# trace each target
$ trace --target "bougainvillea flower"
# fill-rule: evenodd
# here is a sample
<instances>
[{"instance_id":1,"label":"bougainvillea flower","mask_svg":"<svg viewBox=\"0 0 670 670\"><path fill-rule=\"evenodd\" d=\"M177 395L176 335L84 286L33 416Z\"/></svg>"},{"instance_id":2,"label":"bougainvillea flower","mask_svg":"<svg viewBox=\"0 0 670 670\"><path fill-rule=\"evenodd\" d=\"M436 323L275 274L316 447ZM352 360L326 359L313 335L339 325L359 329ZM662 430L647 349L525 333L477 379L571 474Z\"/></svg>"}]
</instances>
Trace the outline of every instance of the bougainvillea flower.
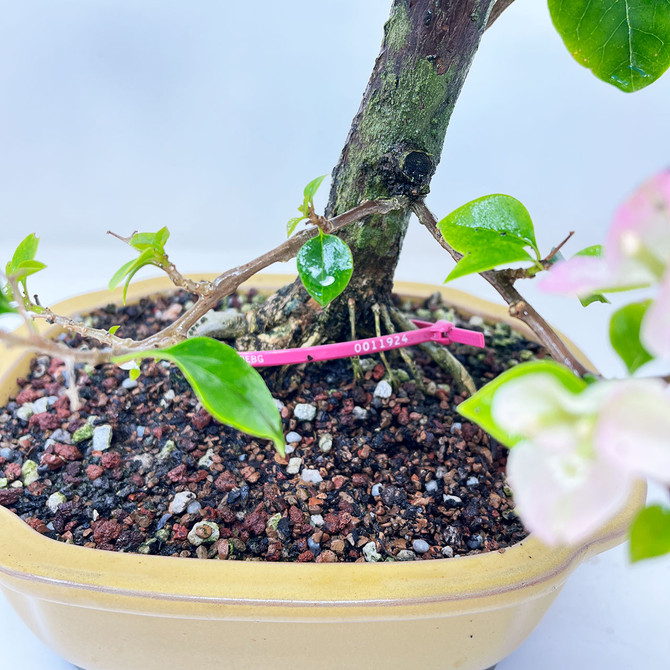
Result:
<instances>
[{"instance_id":1,"label":"bougainvillea flower","mask_svg":"<svg viewBox=\"0 0 670 670\"><path fill-rule=\"evenodd\" d=\"M658 283L665 274L670 263L670 168L654 176L642 185L617 211L607 235L603 257L579 256L557 263L541 281L542 288L548 291L577 294L583 296L596 292L648 285Z\"/></svg>"},{"instance_id":2,"label":"bougainvillea flower","mask_svg":"<svg viewBox=\"0 0 670 670\"><path fill-rule=\"evenodd\" d=\"M495 392L491 408L493 418L508 434L523 437L510 451L506 474L513 491L518 512L526 528L548 544L575 543L586 539L624 505L634 480L647 476L670 483L670 397L663 382L649 379L594 383L580 393L569 392L552 374L536 373L508 381Z\"/></svg>"}]
</instances>

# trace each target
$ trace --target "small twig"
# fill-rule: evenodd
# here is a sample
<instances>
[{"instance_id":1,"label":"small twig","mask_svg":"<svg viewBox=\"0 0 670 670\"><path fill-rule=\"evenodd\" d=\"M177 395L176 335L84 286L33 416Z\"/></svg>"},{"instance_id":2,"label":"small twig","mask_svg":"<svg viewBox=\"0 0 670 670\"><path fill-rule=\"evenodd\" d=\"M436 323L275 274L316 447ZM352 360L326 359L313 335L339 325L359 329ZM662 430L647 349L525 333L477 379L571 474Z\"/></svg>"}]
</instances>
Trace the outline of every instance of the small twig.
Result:
<instances>
[{"instance_id":1,"label":"small twig","mask_svg":"<svg viewBox=\"0 0 670 670\"><path fill-rule=\"evenodd\" d=\"M543 266L548 267L554 257L561 249L571 238L574 234L574 231L570 231L566 238L550 251L549 255L541 261Z\"/></svg>"},{"instance_id":2,"label":"small twig","mask_svg":"<svg viewBox=\"0 0 670 670\"><path fill-rule=\"evenodd\" d=\"M14 346L19 347L65 360L68 356L77 362L87 363L95 366L101 363L109 362L114 354L108 350L72 349L62 342L58 342L36 333L25 336L21 336L14 333L0 330L0 341L5 342L7 346Z\"/></svg>"},{"instance_id":3,"label":"small twig","mask_svg":"<svg viewBox=\"0 0 670 670\"><path fill-rule=\"evenodd\" d=\"M411 353L406 348L402 347L397 350L410 371L419 390L424 391L425 389L425 385L417 365ZM381 308L382 312L382 316L385 326L389 333L393 334L397 332L392 320L387 306L382 304Z\"/></svg>"},{"instance_id":4,"label":"small twig","mask_svg":"<svg viewBox=\"0 0 670 670\"><path fill-rule=\"evenodd\" d=\"M564 365L577 375L583 376L590 371L578 361L547 322L528 304L514 287L513 282L505 272L494 271L480 273L502 297L509 306L511 315L525 323L537 337L539 342L545 347L554 360ZM422 200L418 200L411 206L419 221L451 256L457 263L463 256L453 249L444 239L437 226L437 220Z\"/></svg>"},{"instance_id":5,"label":"small twig","mask_svg":"<svg viewBox=\"0 0 670 670\"><path fill-rule=\"evenodd\" d=\"M107 231L106 231L108 235L112 236L129 245L132 238L136 235L138 231L136 230L132 232L129 236L125 237L110 230L109 230Z\"/></svg>"}]
</instances>

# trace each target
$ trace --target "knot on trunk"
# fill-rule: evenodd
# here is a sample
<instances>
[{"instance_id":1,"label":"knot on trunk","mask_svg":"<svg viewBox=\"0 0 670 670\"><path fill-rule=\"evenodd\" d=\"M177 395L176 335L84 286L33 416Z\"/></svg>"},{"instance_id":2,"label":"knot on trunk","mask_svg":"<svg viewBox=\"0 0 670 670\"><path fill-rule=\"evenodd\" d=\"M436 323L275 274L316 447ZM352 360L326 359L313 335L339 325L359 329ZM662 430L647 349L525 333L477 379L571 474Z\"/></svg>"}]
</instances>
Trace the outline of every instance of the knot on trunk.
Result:
<instances>
[{"instance_id":1,"label":"knot on trunk","mask_svg":"<svg viewBox=\"0 0 670 670\"><path fill-rule=\"evenodd\" d=\"M378 167L379 173L385 188L390 196L402 196L415 197L428 195L430 182L436 168L436 164L431 155L422 150L405 146L397 146L383 156Z\"/></svg>"}]
</instances>

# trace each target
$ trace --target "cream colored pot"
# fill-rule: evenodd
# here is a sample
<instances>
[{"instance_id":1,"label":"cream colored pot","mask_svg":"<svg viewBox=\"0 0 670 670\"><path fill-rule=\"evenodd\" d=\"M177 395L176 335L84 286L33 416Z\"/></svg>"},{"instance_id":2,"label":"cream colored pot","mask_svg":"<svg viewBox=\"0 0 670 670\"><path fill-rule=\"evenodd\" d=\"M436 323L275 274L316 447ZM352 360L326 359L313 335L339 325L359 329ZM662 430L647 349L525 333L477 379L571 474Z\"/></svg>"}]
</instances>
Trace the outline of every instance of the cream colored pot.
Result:
<instances>
[{"instance_id":1,"label":"cream colored pot","mask_svg":"<svg viewBox=\"0 0 670 670\"><path fill-rule=\"evenodd\" d=\"M380 667L389 670L402 668L484 670L508 655L528 636L562 588L570 573L584 560L623 541L629 521L644 501L645 486L639 484L626 509L584 545L550 550L532 537L504 551L443 560L371 564L293 564L184 559L108 552L59 543L42 536L0 506L0 586L24 623L49 647L70 662L87 670L158 670L196 668L222 668L238 670L277 670L298 668L297 649L311 648L318 670ZM446 299L465 311L511 322L505 309L455 291L412 284L399 284L396 289L413 297L440 290ZM0 350L0 402L16 392L15 379L28 371L29 357L14 350ZM110 303L110 292L98 292L66 301L55 308L58 313L76 314ZM149 279L130 288L129 301L168 288L166 281ZM287 277L265 276L253 280L253 286L271 288L286 283Z\"/></svg>"}]
</instances>

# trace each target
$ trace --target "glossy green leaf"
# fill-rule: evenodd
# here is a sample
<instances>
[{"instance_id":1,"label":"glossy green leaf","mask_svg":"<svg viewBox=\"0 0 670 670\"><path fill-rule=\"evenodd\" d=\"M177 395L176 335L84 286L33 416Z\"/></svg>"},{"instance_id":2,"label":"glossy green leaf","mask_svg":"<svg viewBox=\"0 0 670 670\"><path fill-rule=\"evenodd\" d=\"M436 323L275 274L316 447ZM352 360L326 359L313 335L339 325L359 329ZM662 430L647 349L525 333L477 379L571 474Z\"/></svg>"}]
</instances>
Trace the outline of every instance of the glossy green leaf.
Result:
<instances>
[{"instance_id":1,"label":"glossy green leaf","mask_svg":"<svg viewBox=\"0 0 670 670\"><path fill-rule=\"evenodd\" d=\"M287 237L291 236L295 230L298 224L306 218L304 215L299 217L295 217L289 220L287 224Z\"/></svg>"},{"instance_id":2,"label":"glossy green leaf","mask_svg":"<svg viewBox=\"0 0 670 670\"><path fill-rule=\"evenodd\" d=\"M584 308L594 303L604 303L608 304L611 302L601 293L595 293L585 297L579 297L580 302Z\"/></svg>"},{"instance_id":3,"label":"glossy green leaf","mask_svg":"<svg viewBox=\"0 0 670 670\"><path fill-rule=\"evenodd\" d=\"M439 222L438 226L445 240L457 251L464 255L449 275L446 281L468 274L485 271L507 264L520 261L535 261L526 248L531 248L539 258L532 221L525 207L516 199L506 195L494 194L477 199L460 207Z\"/></svg>"},{"instance_id":4,"label":"glossy green leaf","mask_svg":"<svg viewBox=\"0 0 670 670\"><path fill-rule=\"evenodd\" d=\"M134 367L130 368L129 373L129 378L134 381L138 379L141 373L139 366Z\"/></svg>"},{"instance_id":5,"label":"glossy green leaf","mask_svg":"<svg viewBox=\"0 0 670 670\"><path fill-rule=\"evenodd\" d=\"M19 263L12 273L12 277L18 281L26 280L25 278L46 268L47 266L43 263L33 260L26 260Z\"/></svg>"},{"instance_id":6,"label":"glossy green leaf","mask_svg":"<svg viewBox=\"0 0 670 670\"><path fill-rule=\"evenodd\" d=\"M319 188L321 184L327 175L323 175L314 179L307 184L304 190L304 200L303 205L306 203L311 203Z\"/></svg>"},{"instance_id":7,"label":"glossy green leaf","mask_svg":"<svg viewBox=\"0 0 670 670\"><path fill-rule=\"evenodd\" d=\"M633 92L648 86L661 76L670 65L670 3L666 0L549 0L549 8L553 22L568 49L577 62L591 70L596 77L626 92Z\"/></svg>"},{"instance_id":8,"label":"glossy green leaf","mask_svg":"<svg viewBox=\"0 0 670 670\"><path fill-rule=\"evenodd\" d=\"M297 259L298 273L307 291L321 306L325 306L340 294L347 287L353 271L353 259L349 247L337 236L320 234L307 241L298 252Z\"/></svg>"},{"instance_id":9,"label":"glossy green leaf","mask_svg":"<svg viewBox=\"0 0 670 670\"><path fill-rule=\"evenodd\" d=\"M651 304L651 300L626 305L618 310L611 316L609 331L610 339L613 347L625 364L629 373L633 374L636 370L649 361L653 360L653 356L647 351L640 339L640 330L642 321L647 310Z\"/></svg>"},{"instance_id":10,"label":"glossy green leaf","mask_svg":"<svg viewBox=\"0 0 670 670\"><path fill-rule=\"evenodd\" d=\"M278 451L283 455L285 446L281 420L276 404L262 378L234 349L219 341L205 337L196 337L179 343L169 348L134 353L133 357L157 358L171 361L180 369L207 411L219 421L254 436L273 441ZM114 362L122 362L132 357L118 357Z\"/></svg>"},{"instance_id":11,"label":"glossy green leaf","mask_svg":"<svg viewBox=\"0 0 670 670\"><path fill-rule=\"evenodd\" d=\"M483 387L475 394L459 405L457 409L461 415L477 424L497 440L508 447L512 447L520 440L522 436L511 435L504 430L494 421L491 411L494 393L506 382L531 374L539 373L550 374L567 390L573 393L579 393L587 387L587 382L582 379L563 366L549 360L533 361L517 365L503 373Z\"/></svg>"},{"instance_id":12,"label":"glossy green leaf","mask_svg":"<svg viewBox=\"0 0 670 670\"><path fill-rule=\"evenodd\" d=\"M109 328L108 332L112 335L116 334L116 333L120 327L120 325L114 325Z\"/></svg>"},{"instance_id":13,"label":"glossy green leaf","mask_svg":"<svg viewBox=\"0 0 670 670\"><path fill-rule=\"evenodd\" d=\"M639 512L630 529L630 557L633 562L670 553L670 508L665 508L658 505L654 505L646 508Z\"/></svg>"},{"instance_id":14,"label":"glossy green leaf","mask_svg":"<svg viewBox=\"0 0 670 670\"><path fill-rule=\"evenodd\" d=\"M125 305L128 286L135 274L143 267L155 264L156 256L156 252L152 247L148 247L141 253L139 257L130 261L125 264L114 274L109 283L109 289L112 290L117 287L124 278L126 279L123 291L123 301Z\"/></svg>"},{"instance_id":15,"label":"glossy green leaf","mask_svg":"<svg viewBox=\"0 0 670 670\"><path fill-rule=\"evenodd\" d=\"M575 254L575 256L598 257L603 257L604 249L602 245L592 245L581 250Z\"/></svg>"}]
</instances>

